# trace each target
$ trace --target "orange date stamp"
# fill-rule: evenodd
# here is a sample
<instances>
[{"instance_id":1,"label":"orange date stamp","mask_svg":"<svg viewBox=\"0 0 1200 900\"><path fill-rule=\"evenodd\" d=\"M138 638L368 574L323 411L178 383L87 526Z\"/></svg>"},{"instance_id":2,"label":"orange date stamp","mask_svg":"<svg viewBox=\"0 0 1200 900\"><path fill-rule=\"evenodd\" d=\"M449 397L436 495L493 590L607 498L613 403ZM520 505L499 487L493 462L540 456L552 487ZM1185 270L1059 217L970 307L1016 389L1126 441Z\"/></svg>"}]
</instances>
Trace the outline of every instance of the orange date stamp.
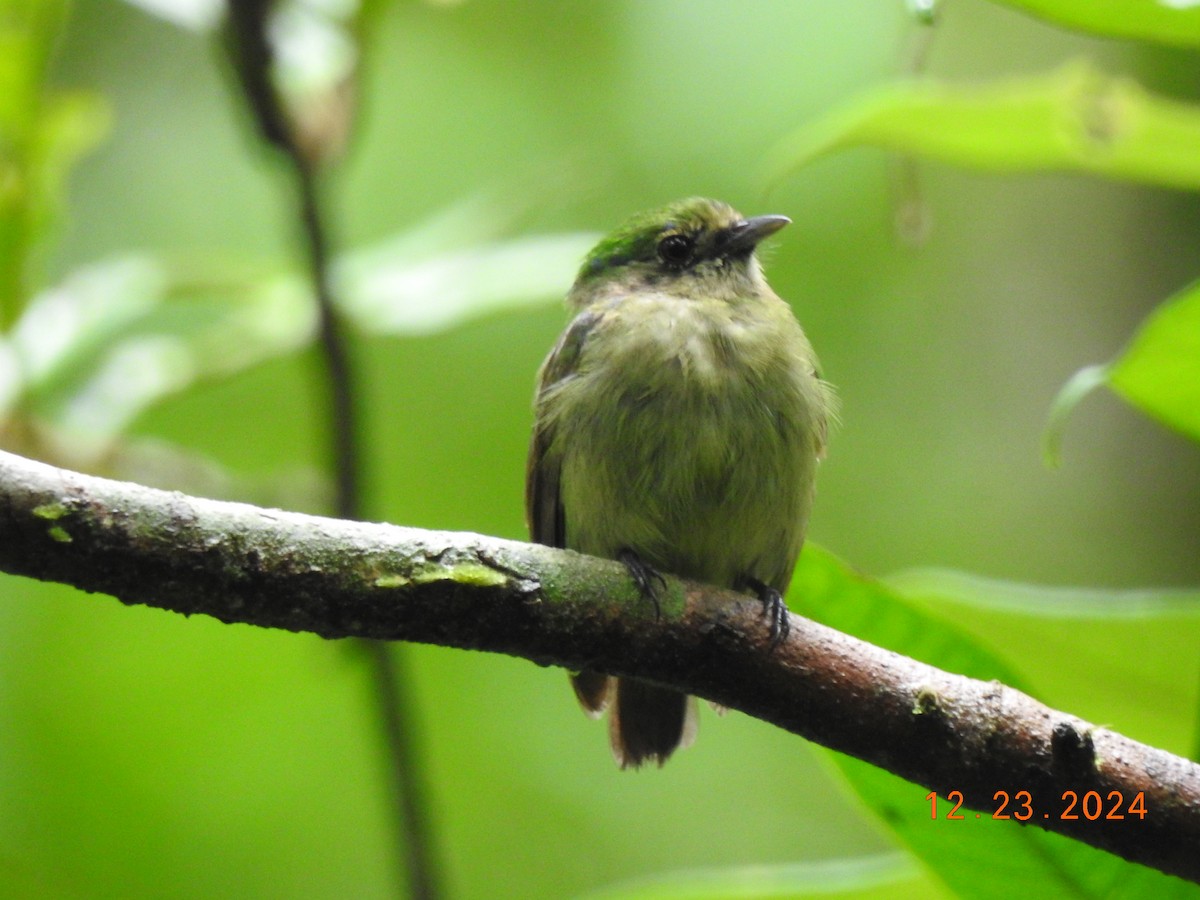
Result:
<instances>
[{"instance_id":1,"label":"orange date stamp","mask_svg":"<svg viewBox=\"0 0 1200 900\"><path fill-rule=\"evenodd\" d=\"M1036 804L1030 791L1020 790L1012 794L1004 790L997 790L993 796L994 808L990 818L996 820L1014 819L1023 822L1039 819L1105 821L1132 819L1145 820L1147 813L1144 792L1139 792L1127 801L1122 792L1114 790L1104 796L1093 790L1081 794L1072 790L1064 791L1058 799L1049 804ZM963 792L951 789L943 798L952 805L947 812L944 805L942 820L954 821L965 820L969 816L961 811L964 801ZM932 791L924 797L930 804L931 820L939 819L938 793ZM973 817L977 819L984 817L984 813L976 812Z\"/></svg>"}]
</instances>

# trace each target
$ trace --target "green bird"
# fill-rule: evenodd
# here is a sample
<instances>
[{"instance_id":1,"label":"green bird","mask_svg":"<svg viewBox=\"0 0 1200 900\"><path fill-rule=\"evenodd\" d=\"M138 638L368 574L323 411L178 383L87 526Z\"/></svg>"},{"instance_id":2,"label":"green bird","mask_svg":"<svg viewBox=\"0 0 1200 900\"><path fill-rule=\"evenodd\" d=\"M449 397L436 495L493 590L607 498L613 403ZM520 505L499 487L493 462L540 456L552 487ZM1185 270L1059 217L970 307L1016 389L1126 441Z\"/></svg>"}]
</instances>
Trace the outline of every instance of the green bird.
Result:
<instances>
[{"instance_id":1,"label":"green bird","mask_svg":"<svg viewBox=\"0 0 1200 900\"><path fill-rule=\"evenodd\" d=\"M773 644L787 637L788 615L783 599L803 544L835 396L820 376L813 349L787 303L769 288L755 254L758 244L790 222L782 215L745 218L724 202L692 197L634 217L597 245L586 259L566 299L574 316L540 368L535 400L535 420L527 469L526 512L533 541L622 561L651 601L661 572L757 594L763 604ZM571 675L579 703L595 718L608 709L612 752L621 768L664 761L695 736L695 699L646 681L585 671Z\"/></svg>"}]
</instances>

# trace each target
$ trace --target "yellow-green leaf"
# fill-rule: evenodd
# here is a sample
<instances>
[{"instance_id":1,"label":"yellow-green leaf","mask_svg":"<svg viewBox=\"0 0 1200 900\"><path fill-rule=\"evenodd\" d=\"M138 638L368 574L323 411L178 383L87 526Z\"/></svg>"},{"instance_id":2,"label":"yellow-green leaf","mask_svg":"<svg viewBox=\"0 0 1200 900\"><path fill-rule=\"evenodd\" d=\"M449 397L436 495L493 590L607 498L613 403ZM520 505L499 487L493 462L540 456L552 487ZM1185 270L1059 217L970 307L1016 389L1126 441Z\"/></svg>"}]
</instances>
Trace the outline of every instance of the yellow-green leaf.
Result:
<instances>
[{"instance_id":1,"label":"yellow-green leaf","mask_svg":"<svg viewBox=\"0 0 1200 900\"><path fill-rule=\"evenodd\" d=\"M1163 303L1145 320L1127 348L1109 370L1109 384L1122 397L1148 414L1200 441L1200 285L1195 285Z\"/></svg>"},{"instance_id":2,"label":"yellow-green leaf","mask_svg":"<svg viewBox=\"0 0 1200 900\"><path fill-rule=\"evenodd\" d=\"M1124 351L1113 362L1085 367L1074 374L1060 390L1053 403L1044 438L1044 452L1049 465L1057 465L1062 434L1068 417L1081 400L1099 386L1106 385L1140 410L1196 440L1200 440L1200 282L1161 304L1142 324Z\"/></svg>"},{"instance_id":3,"label":"yellow-green leaf","mask_svg":"<svg viewBox=\"0 0 1200 900\"><path fill-rule=\"evenodd\" d=\"M999 4L1017 9L1066 27L1111 37L1139 39L1186 46L1200 46L1200 4L1190 0L993 0Z\"/></svg>"},{"instance_id":4,"label":"yellow-green leaf","mask_svg":"<svg viewBox=\"0 0 1200 900\"><path fill-rule=\"evenodd\" d=\"M1074 171L1177 188L1200 189L1200 108L1151 94L1128 78L1108 76L1086 63L1073 62L1048 75L1016 78L979 86L948 85L922 81L895 84L870 92L822 119L798 129L780 143L768 157L767 173L773 182L825 154L851 146L868 145L990 171L1013 172L1045 170Z\"/></svg>"},{"instance_id":5,"label":"yellow-green leaf","mask_svg":"<svg viewBox=\"0 0 1200 900\"><path fill-rule=\"evenodd\" d=\"M971 633L966 624L982 614L985 601L996 605L1023 601L1036 608L1036 598L1049 597L1061 621L1055 636L1063 641L1061 660L1087 654L1090 645L1077 639L1082 615L1094 617L1128 599L1087 591L1087 604L1073 616L1062 593L1033 586L1018 586L944 573L879 581L860 575L823 548L810 543L804 550L788 596L795 610L832 627L948 671L983 679L996 679L1040 698L1046 690L1046 677L1031 683L1017 673L1015 655L998 652L993 641ZM960 824L932 820L926 790L864 762L832 752L829 757L869 808L956 895L973 897L1050 896L1093 897L1172 896L1177 879L1129 863L1061 835L984 817ZM1162 595L1143 592L1137 596L1138 610L1148 622L1170 616L1183 643L1199 621L1194 594ZM1177 652L1162 661L1161 671L1174 675L1172 701L1147 711L1147 716L1169 717L1167 710L1191 709L1178 698L1195 696ZM1083 679L1094 667L1074 673L1060 664L1054 670ZM1008 620L1014 628L1026 623L1019 608Z\"/></svg>"}]
</instances>

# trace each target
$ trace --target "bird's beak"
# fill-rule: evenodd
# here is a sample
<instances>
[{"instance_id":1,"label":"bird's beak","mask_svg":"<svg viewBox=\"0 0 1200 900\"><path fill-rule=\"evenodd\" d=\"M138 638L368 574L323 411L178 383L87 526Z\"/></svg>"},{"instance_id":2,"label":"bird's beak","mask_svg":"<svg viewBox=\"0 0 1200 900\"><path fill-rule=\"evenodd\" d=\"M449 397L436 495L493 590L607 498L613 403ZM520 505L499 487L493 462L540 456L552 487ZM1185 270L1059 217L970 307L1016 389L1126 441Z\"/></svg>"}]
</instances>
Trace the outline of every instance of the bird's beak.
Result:
<instances>
[{"instance_id":1,"label":"bird's beak","mask_svg":"<svg viewBox=\"0 0 1200 900\"><path fill-rule=\"evenodd\" d=\"M729 226L722 235L721 248L724 253L747 252L753 250L762 240L778 231L792 221L787 217L782 215L766 215L746 219Z\"/></svg>"}]
</instances>

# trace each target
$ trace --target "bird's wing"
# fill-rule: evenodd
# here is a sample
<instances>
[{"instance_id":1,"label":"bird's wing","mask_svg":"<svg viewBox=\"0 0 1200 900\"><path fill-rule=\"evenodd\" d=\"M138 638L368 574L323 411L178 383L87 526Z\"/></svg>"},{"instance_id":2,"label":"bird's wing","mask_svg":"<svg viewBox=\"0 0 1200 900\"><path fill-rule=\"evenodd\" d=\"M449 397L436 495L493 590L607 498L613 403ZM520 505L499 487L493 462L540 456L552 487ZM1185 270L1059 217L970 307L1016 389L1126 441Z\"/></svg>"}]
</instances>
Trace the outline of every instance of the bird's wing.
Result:
<instances>
[{"instance_id":1,"label":"bird's wing","mask_svg":"<svg viewBox=\"0 0 1200 900\"><path fill-rule=\"evenodd\" d=\"M602 313L585 311L578 314L563 333L541 367L535 401L535 423L527 462L526 485L526 518L532 540L547 546L566 547L565 521L559 489L561 454L548 452L554 438L554 425L543 408L545 394L550 387L575 376L582 350L588 336L602 318Z\"/></svg>"},{"instance_id":2,"label":"bird's wing","mask_svg":"<svg viewBox=\"0 0 1200 900\"><path fill-rule=\"evenodd\" d=\"M561 500L560 487L561 451L553 450L555 424L553 417L547 414L548 389L576 376L582 351L589 335L602 319L602 313L583 311L571 322L543 364L539 374L535 405L535 423L527 462L526 499L527 524L533 541L555 547L566 547L567 538L564 511ZM571 681L581 706L592 717L599 716L609 704L614 680L606 674L586 670L571 674Z\"/></svg>"}]
</instances>

